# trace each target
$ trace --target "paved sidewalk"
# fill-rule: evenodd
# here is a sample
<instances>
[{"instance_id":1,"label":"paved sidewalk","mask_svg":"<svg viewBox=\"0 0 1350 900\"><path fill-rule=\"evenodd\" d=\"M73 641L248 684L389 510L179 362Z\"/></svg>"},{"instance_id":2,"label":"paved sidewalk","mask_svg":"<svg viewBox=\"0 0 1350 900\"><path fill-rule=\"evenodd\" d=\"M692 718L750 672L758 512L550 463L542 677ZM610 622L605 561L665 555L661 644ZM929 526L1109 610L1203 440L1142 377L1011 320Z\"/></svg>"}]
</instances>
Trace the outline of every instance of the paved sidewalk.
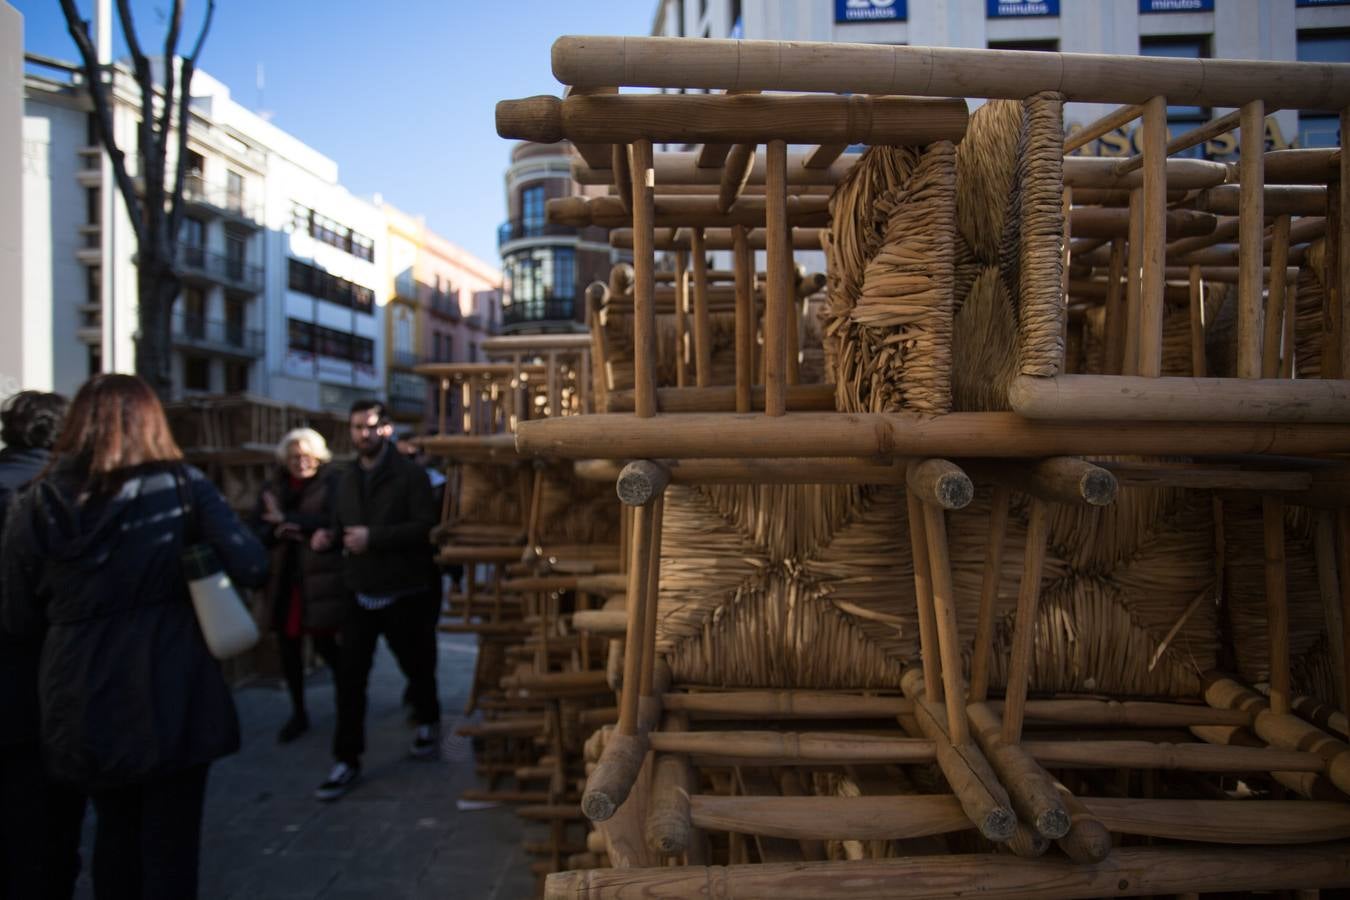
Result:
<instances>
[{"instance_id":1,"label":"paved sidewalk","mask_svg":"<svg viewBox=\"0 0 1350 900\"><path fill-rule=\"evenodd\" d=\"M243 751L212 766L203 825L201 900L326 900L443 898L532 898L535 885L521 843L525 830L510 808L457 811L458 792L476 783L470 742L451 736L467 697L475 660L474 637L441 635L438 673L445 737L441 762L421 762L406 757L412 734L400 704L404 681L382 641L370 683L366 754L362 779L349 795L330 805L316 802L312 791L331 767L329 748L335 717L332 681L325 669L311 677L306 691L312 730L290 745L277 745L274 735L287 718L290 703L278 683L245 687L236 693L243 733ZM93 898L87 870L76 894L82 900ZM93 829L86 827L86 870Z\"/></svg>"}]
</instances>

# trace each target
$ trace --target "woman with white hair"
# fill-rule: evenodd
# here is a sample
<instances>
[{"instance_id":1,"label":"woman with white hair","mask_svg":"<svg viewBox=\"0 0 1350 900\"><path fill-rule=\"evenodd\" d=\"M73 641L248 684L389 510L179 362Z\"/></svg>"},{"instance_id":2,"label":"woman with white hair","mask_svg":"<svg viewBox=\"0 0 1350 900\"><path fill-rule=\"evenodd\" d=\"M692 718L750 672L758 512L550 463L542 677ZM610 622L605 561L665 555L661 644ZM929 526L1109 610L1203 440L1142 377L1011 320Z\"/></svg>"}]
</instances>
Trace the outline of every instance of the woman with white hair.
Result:
<instances>
[{"instance_id":1,"label":"woman with white hair","mask_svg":"<svg viewBox=\"0 0 1350 900\"><path fill-rule=\"evenodd\" d=\"M307 634L321 658L335 673L340 669L336 634L351 600L343 582L341 555L311 552L308 541L315 530L328 526L331 516L335 471L324 437L310 428L296 428L286 434L275 449L279 466L275 478L262 488L254 518L255 528L272 555L263 606L263 619L277 634L283 673L292 702L292 715L278 733L278 742L287 743L302 735L309 727L304 691L303 642Z\"/></svg>"}]
</instances>

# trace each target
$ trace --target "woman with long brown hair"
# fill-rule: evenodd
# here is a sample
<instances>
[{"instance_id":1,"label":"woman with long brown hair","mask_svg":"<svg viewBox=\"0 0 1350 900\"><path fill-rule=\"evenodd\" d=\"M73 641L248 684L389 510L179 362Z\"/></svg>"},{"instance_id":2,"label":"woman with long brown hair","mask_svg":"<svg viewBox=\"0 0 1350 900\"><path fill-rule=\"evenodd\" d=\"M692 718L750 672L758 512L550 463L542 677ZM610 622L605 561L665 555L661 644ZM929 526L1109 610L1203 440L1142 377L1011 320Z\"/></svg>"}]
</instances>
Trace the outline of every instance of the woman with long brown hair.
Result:
<instances>
[{"instance_id":1,"label":"woman with long brown hair","mask_svg":"<svg viewBox=\"0 0 1350 900\"><path fill-rule=\"evenodd\" d=\"M5 628L15 633L44 633L39 678L43 749L51 775L89 791L98 819L92 866L96 898L196 897L201 815L209 763L239 748L239 725L230 692L197 624L180 558L189 533L210 544L237 585L259 586L267 575L264 549L199 471L184 464L157 397L144 381L128 375L100 375L87 382L76 395L45 475L14 502L8 518L0 560Z\"/></svg>"}]
</instances>

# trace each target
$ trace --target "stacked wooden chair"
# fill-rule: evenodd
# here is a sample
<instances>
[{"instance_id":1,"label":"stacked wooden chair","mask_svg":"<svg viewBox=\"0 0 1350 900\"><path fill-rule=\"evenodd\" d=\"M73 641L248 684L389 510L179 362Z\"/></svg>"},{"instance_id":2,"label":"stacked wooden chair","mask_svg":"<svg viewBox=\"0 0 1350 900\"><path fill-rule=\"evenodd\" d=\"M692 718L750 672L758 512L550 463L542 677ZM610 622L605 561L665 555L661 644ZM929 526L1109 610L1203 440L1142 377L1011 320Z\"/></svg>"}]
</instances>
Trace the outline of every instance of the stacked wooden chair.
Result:
<instances>
[{"instance_id":1,"label":"stacked wooden chair","mask_svg":"<svg viewBox=\"0 0 1350 900\"><path fill-rule=\"evenodd\" d=\"M604 226L634 260L589 292L595 412L519 423L515 450L538 460L576 460L577 476L615 484L623 504L624 634L611 655L618 721L590 736L580 810L595 826L572 871L548 876L546 896L1010 896L1071 897L1322 889L1350 887L1350 739L1346 724L1346 634L1350 596L1350 220L1350 165L1337 150L1264 152L1264 117L1276 108L1350 111L1350 66L796 43L569 36L554 44L554 71L568 94L500 103L497 128L504 137L573 143L578 181L613 185L609 196L550 201L551 221ZM1141 118L1142 154L1119 161L1070 155L1089 140ZM1232 165L1171 156L1238 127L1241 159ZM1236 110L1186 134L1167 135L1168 102ZM1065 102L1116 103L1111 114L1065 138ZM824 251L825 277L807 278L793 264L796 249ZM731 250L728 274L708 268L710 250ZM653 153L655 144L697 145L694 151ZM660 273L657 252L674 255L674 273Z\"/></svg>"},{"instance_id":2,"label":"stacked wooden chair","mask_svg":"<svg viewBox=\"0 0 1350 900\"><path fill-rule=\"evenodd\" d=\"M523 460L514 453L513 434L520 421L578 414L589 408L589 335L504 336L483 342L488 363L429 363L419 370L439 386L439 434L418 440L429 453L446 461L447 486L442 521L434 533L440 564L462 566L461 587L447 597L440 628L444 632L477 634L479 646L466 714L482 712L481 719L460 727L460 734L477 742L476 765L487 787L463 792L464 801L519 803L522 817L547 825L544 839L526 841L529 850L544 857L537 864L540 875L565 869L568 855L584 850L578 831L577 779L582 773L582 744L590 728L607 721L606 638L576 629L574 618L624 588L617 582L619 505L611 486L578 480L569 464Z\"/></svg>"}]
</instances>

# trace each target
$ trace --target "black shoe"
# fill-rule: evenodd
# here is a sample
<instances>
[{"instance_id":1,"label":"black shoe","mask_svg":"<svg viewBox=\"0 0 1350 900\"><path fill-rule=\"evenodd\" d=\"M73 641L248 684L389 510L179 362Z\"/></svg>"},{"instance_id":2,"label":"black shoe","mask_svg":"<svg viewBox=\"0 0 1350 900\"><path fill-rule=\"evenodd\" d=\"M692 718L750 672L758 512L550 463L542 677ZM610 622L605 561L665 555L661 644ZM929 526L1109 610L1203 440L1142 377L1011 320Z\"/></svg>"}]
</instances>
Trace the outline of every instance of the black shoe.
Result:
<instances>
[{"instance_id":1,"label":"black shoe","mask_svg":"<svg viewBox=\"0 0 1350 900\"><path fill-rule=\"evenodd\" d=\"M310 723L306 713L294 713L280 730L277 737L278 742L284 744L295 740L309 729Z\"/></svg>"},{"instance_id":2,"label":"black shoe","mask_svg":"<svg viewBox=\"0 0 1350 900\"><path fill-rule=\"evenodd\" d=\"M411 756L418 759L434 759L439 755L440 734L439 723L435 724L423 724L418 726L412 743L409 750Z\"/></svg>"},{"instance_id":3,"label":"black shoe","mask_svg":"<svg viewBox=\"0 0 1350 900\"><path fill-rule=\"evenodd\" d=\"M338 799L347 793L358 779L360 774L360 766L340 761L334 765L327 779L315 790L315 795L318 800L327 802Z\"/></svg>"}]
</instances>

